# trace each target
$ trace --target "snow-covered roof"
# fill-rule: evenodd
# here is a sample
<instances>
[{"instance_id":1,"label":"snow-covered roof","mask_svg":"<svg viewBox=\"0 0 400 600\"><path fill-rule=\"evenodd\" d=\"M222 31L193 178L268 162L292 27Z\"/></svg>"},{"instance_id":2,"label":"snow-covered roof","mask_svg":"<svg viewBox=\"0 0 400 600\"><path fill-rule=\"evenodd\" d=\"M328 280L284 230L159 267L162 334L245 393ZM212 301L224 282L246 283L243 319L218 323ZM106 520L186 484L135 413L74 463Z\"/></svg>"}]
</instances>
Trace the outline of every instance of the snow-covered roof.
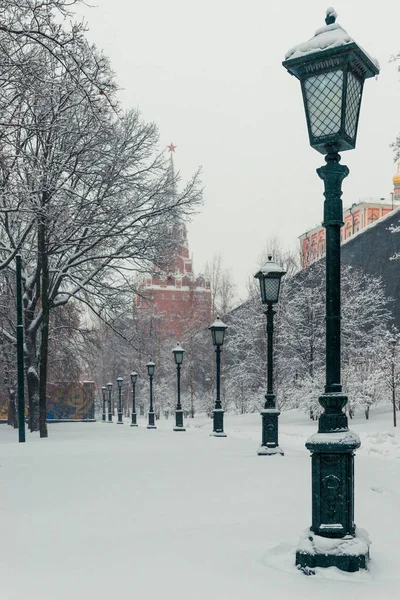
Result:
<instances>
[{"instance_id":1,"label":"snow-covered roof","mask_svg":"<svg viewBox=\"0 0 400 600\"><path fill-rule=\"evenodd\" d=\"M299 44L290 49L285 56L285 60L303 57L305 55L320 51L334 48L354 42L354 41L344 29L338 23L334 23L321 28L316 31L314 37L307 41Z\"/></svg>"},{"instance_id":2,"label":"snow-covered roof","mask_svg":"<svg viewBox=\"0 0 400 600\"><path fill-rule=\"evenodd\" d=\"M268 261L263 267L261 267L255 276L256 277L260 274L267 274L273 272L275 272L285 274L285 272L283 268L278 264L276 262L272 261L272 256L270 256Z\"/></svg>"},{"instance_id":3,"label":"snow-covered roof","mask_svg":"<svg viewBox=\"0 0 400 600\"><path fill-rule=\"evenodd\" d=\"M355 42L345 30L338 23L333 22L321 28L317 29L313 38L305 42L299 44L291 48L285 55L285 60L301 58L310 54L345 46ZM327 10L327 17L332 21L336 20L337 15L332 7ZM358 45L364 54L368 57L379 71L379 62L368 54L367 52Z\"/></svg>"}]
</instances>

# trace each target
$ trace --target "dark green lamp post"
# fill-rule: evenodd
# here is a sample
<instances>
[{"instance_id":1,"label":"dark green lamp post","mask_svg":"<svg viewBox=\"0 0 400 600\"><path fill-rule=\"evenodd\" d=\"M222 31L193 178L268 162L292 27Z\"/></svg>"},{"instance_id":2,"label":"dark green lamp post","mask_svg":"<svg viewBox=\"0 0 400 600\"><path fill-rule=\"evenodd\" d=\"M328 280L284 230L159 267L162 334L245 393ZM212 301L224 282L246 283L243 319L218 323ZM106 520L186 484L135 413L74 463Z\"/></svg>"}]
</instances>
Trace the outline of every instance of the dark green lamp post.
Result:
<instances>
[{"instance_id":1,"label":"dark green lamp post","mask_svg":"<svg viewBox=\"0 0 400 600\"><path fill-rule=\"evenodd\" d=\"M118 392L118 417L117 424L123 424L123 417L122 396L122 390L123 380L122 376L117 378Z\"/></svg>"},{"instance_id":2,"label":"dark green lamp post","mask_svg":"<svg viewBox=\"0 0 400 600\"><path fill-rule=\"evenodd\" d=\"M102 392L102 422L106 423L106 394L107 390L106 386L104 386L101 388Z\"/></svg>"},{"instance_id":3,"label":"dark green lamp post","mask_svg":"<svg viewBox=\"0 0 400 600\"><path fill-rule=\"evenodd\" d=\"M17 310L17 367L18 409L18 417L19 443L25 443L26 439L25 430L25 406L24 383L24 336L23 313L22 275L22 258L20 254L16 254L16 288Z\"/></svg>"},{"instance_id":4,"label":"dark green lamp post","mask_svg":"<svg viewBox=\"0 0 400 600\"><path fill-rule=\"evenodd\" d=\"M259 279L262 304L267 306L265 312L267 319L267 354L268 358L267 379L267 390L264 407L261 412L262 420L262 441L261 446L258 451L258 455L267 455L284 454L279 445L278 440L278 419L280 412L276 407L276 397L273 391L273 320L275 312L272 306L278 302L281 282L282 277L286 274L285 270L272 260L272 256L268 256L268 262L255 274L255 278Z\"/></svg>"},{"instance_id":5,"label":"dark green lamp post","mask_svg":"<svg viewBox=\"0 0 400 600\"><path fill-rule=\"evenodd\" d=\"M153 407L153 378L155 370L155 362L150 361L146 364L149 378L150 390L150 403L148 417L148 422L147 429L156 429L155 420L155 415Z\"/></svg>"},{"instance_id":6,"label":"dark green lamp post","mask_svg":"<svg viewBox=\"0 0 400 600\"><path fill-rule=\"evenodd\" d=\"M283 65L290 73L300 80L311 147L325 155L326 165L316 171L324 183L324 226L326 230L326 385L319 401L324 410L319 419L319 430L305 443L312 455L312 526L301 540L296 553L296 564L306 572L312 572L312 568L335 566L345 571L352 572L367 567L369 556L369 542L354 526L354 451L361 445L358 436L349 430L346 414L342 411L348 400L341 388L341 298L340 294L341 266L340 230L343 224L342 193L342 182L349 172L346 166L341 165L338 152L355 148L364 79L378 75L379 66L336 22L336 12L330 8L326 14L326 26L318 30L312 39L290 50Z\"/></svg>"},{"instance_id":7,"label":"dark green lamp post","mask_svg":"<svg viewBox=\"0 0 400 600\"><path fill-rule=\"evenodd\" d=\"M174 431L187 431L184 427L183 420L183 412L181 402L181 388L180 384L181 382L180 371L183 360L183 356L185 351L179 343L172 351L174 355L175 363L177 367L177 404L175 412L175 424Z\"/></svg>"},{"instance_id":8,"label":"dark green lamp post","mask_svg":"<svg viewBox=\"0 0 400 600\"><path fill-rule=\"evenodd\" d=\"M217 315L217 318L209 328L211 331L213 343L216 354L216 398L215 407L213 413L213 431L211 435L217 437L226 437L226 433L224 431L223 423L224 411L222 407L220 391L220 386L221 376L220 372L221 354L221 348L223 344L227 327Z\"/></svg>"},{"instance_id":9,"label":"dark green lamp post","mask_svg":"<svg viewBox=\"0 0 400 600\"><path fill-rule=\"evenodd\" d=\"M137 427L137 418L135 402L135 389L138 375L137 372L133 371L130 375L132 386L132 406L131 423L130 427Z\"/></svg>"},{"instance_id":10,"label":"dark green lamp post","mask_svg":"<svg viewBox=\"0 0 400 600\"><path fill-rule=\"evenodd\" d=\"M112 392L113 384L114 383L110 382L108 384L107 382L108 398L108 422L111 423L112 423Z\"/></svg>"}]
</instances>

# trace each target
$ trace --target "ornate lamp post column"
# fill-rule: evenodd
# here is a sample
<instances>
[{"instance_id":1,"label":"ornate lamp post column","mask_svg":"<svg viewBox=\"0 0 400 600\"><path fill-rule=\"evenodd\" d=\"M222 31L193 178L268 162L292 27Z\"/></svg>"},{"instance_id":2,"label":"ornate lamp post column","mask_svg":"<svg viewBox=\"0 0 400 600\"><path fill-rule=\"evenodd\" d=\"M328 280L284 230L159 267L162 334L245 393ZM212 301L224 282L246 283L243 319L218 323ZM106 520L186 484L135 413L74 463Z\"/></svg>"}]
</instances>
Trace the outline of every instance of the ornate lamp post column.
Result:
<instances>
[{"instance_id":1,"label":"ornate lamp post column","mask_svg":"<svg viewBox=\"0 0 400 600\"><path fill-rule=\"evenodd\" d=\"M379 71L377 63L359 47L336 22L337 14L331 7L326 14L326 26L318 30L312 39L291 49L287 54L283 66L301 82L304 103L311 147L325 155L326 165L318 169L317 173L324 183L324 226L326 230L326 385L319 401L324 410L319 419L319 430L305 443L312 456L312 526L300 542L296 555L296 564L307 573L315 567L334 567L351 572L367 567L369 556L369 540L356 530L354 521L354 452L360 445L359 437L348 429L347 418L343 410L349 398L342 392L340 347L341 299L340 295L341 265L340 230L343 224L342 195L341 183L349 172L346 166L341 165L338 152L355 148L362 93L365 79L377 75Z\"/></svg>"},{"instance_id":2,"label":"ornate lamp post column","mask_svg":"<svg viewBox=\"0 0 400 600\"><path fill-rule=\"evenodd\" d=\"M101 388L102 392L102 422L105 423L106 423L106 393L107 389L105 385Z\"/></svg>"},{"instance_id":3,"label":"ornate lamp post column","mask_svg":"<svg viewBox=\"0 0 400 600\"><path fill-rule=\"evenodd\" d=\"M107 382L108 398L108 422L111 423L112 423L113 419L112 418L112 392L113 384L114 383L110 382L108 384Z\"/></svg>"},{"instance_id":4,"label":"ornate lamp post column","mask_svg":"<svg viewBox=\"0 0 400 600\"><path fill-rule=\"evenodd\" d=\"M172 351L174 355L175 363L177 367L177 404L175 412L175 424L174 431L187 431L184 427L183 420L183 412L181 402L181 386L180 388L181 380L180 371L183 360L183 356L185 351L178 342L176 347Z\"/></svg>"},{"instance_id":5,"label":"ornate lamp post column","mask_svg":"<svg viewBox=\"0 0 400 600\"><path fill-rule=\"evenodd\" d=\"M122 376L117 378L118 390L118 417L117 424L123 424L123 417L122 396L122 390L123 380Z\"/></svg>"},{"instance_id":6,"label":"ornate lamp post column","mask_svg":"<svg viewBox=\"0 0 400 600\"><path fill-rule=\"evenodd\" d=\"M215 407L213 413L213 429L212 436L221 437L226 437L226 433L224 432L223 423L224 412L221 401L220 388L221 375L220 374L221 350L224 340L225 332L227 327L217 315L217 318L209 328L211 330L213 343L215 347L216 357L216 398Z\"/></svg>"},{"instance_id":7,"label":"ornate lamp post column","mask_svg":"<svg viewBox=\"0 0 400 600\"><path fill-rule=\"evenodd\" d=\"M263 455L284 454L279 446L278 439L278 419L280 412L276 407L276 397L273 391L273 320L275 312L272 306L278 302L280 289L281 279L286 273L278 264L272 261L272 256L269 256L267 264L256 273L255 278L259 279L262 303L268 307L265 311L267 319L267 354L268 358L267 379L267 392L265 396L265 401L264 408L261 412L262 420L262 444L258 451L258 455Z\"/></svg>"},{"instance_id":8,"label":"ornate lamp post column","mask_svg":"<svg viewBox=\"0 0 400 600\"><path fill-rule=\"evenodd\" d=\"M131 427L137 427L137 418L135 402L135 388L138 375L137 372L134 371L130 374L132 386L132 406L131 423Z\"/></svg>"},{"instance_id":9,"label":"ornate lamp post column","mask_svg":"<svg viewBox=\"0 0 400 600\"><path fill-rule=\"evenodd\" d=\"M155 364L151 361L146 364L149 377L150 391L150 404L148 416L148 422L147 429L156 429L155 420L155 414L153 408L153 378L155 370Z\"/></svg>"}]
</instances>

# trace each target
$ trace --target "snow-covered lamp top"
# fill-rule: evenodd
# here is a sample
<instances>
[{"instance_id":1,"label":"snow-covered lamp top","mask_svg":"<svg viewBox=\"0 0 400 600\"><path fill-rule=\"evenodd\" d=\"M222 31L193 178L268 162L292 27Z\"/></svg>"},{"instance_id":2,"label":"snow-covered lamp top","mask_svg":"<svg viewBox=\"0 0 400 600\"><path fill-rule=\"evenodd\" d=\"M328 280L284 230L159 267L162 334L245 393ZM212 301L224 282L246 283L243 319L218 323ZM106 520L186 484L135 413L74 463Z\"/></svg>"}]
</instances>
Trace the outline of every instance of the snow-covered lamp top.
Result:
<instances>
[{"instance_id":1,"label":"snow-covered lamp top","mask_svg":"<svg viewBox=\"0 0 400 600\"><path fill-rule=\"evenodd\" d=\"M283 66L293 75L301 81L304 103L311 146L323 154L332 151L350 150L355 147L363 87L365 79L377 75L379 71L379 63L360 47L336 21L337 14L331 6L326 12L326 26L317 30L313 38L290 49L286 54Z\"/></svg>"},{"instance_id":2,"label":"snow-covered lamp top","mask_svg":"<svg viewBox=\"0 0 400 600\"><path fill-rule=\"evenodd\" d=\"M282 267L272 260L272 256L268 255L268 262L255 274L255 278L259 279L260 286L261 298L263 304L274 304L278 302L279 296L281 278L287 273Z\"/></svg>"},{"instance_id":3,"label":"snow-covered lamp top","mask_svg":"<svg viewBox=\"0 0 400 600\"><path fill-rule=\"evenodd\" d=\"M227 326L222 321L218 315L216 319L209 328L212 334L213 344L216 346L222 346L224 341L224 337Z\"/></svg>"},{"instance_id":4,"label":"snow-covered lamp top","mask_svg":"<svg viewBox=\"0 0 400 600\"><path fill-rule=\"evenodd\" d=\"M138 375L138 373L134 371L132 372L131 372L130 376L132 384L136 383Z\"/></svg>"},{"instance_id":5,"label":"snow-covered lamp top","mask_svg":"<svg viewBox=\"0 0 400 600\"><path fill-rule=\"evenodd\" d=\"M123 380L123 378L122 377L118 377L117 380L117 384L119 388L122 388Z\"/></svg>"}]
</instances>

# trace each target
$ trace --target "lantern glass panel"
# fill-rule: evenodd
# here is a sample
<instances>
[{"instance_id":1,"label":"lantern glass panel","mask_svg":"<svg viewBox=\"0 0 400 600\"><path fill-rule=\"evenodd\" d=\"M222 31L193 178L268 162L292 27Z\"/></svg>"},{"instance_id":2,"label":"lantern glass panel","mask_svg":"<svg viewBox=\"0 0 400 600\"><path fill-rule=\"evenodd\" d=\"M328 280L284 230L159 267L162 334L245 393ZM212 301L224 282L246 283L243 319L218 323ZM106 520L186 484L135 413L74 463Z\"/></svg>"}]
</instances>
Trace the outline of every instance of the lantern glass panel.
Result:
<instances>
[{"instance_id":1,"label":"lantern glass panel","mask_svg":"<svg viewBox=\"0 0 400 600\"><path fill-rule=\"evenodd\" d=\"M354 138L356 134L357 121L361 99L362 87L362 83L350 72L348 73L347 88L346 113L345 120L345 132L352 138Z\"/></svg>"},{"instance_id":2,"label":"lantern glass panel","mask_svg":"<svg viewBox=\"0 0 400 600\"><path fill-rule=\"evenodd\" d=\"M344 76L342 70L337 70L310 77L304 82L304 86L311 132L314 137L322 137L335 134L339 132L341 128L342 104L342 97Z\"/></svg>"},{"instance_id":3,"label":"lantern glass panel","mask_svg":"<svg viewBox=\"0 0 400 600\"><path fill-rule=\"evenodd\" d=\"M182 364L183 360L183 351L174 351L174 356L176 364Z\"/></svg>"},{"instance_id":4,"label":"lantern glass panel","mask_svg":"<svg viewBox=\"0 0 400 600\"><path fill-rule=\"evenodd\" d=\"M221 346L219 345L223 345L225 330L223 329L217 329L213 331L213 339L214 345Z\"/></svg>"},{"instance_id":5,"label":"lantern glass panel","mask_svg":"<svg viewBox=\"0 0 400 600\"><path fill-rule=\"evenodd\" d=\"M273 304L278 302L280 285L280 278L274 278L264 277L260 279L261 294L263 303Z\"/></svg>"},{"instance_id":6,"label":"lantern glass panel","mask_svg":"<svg viewBox=\"0 0 400 600\"><path fill-rule=\"evenodd\" d=\"M147 365L148 375L153 377L155 369L155 364L153 363L148 363Z\"/></svg>"}]
</instances>

